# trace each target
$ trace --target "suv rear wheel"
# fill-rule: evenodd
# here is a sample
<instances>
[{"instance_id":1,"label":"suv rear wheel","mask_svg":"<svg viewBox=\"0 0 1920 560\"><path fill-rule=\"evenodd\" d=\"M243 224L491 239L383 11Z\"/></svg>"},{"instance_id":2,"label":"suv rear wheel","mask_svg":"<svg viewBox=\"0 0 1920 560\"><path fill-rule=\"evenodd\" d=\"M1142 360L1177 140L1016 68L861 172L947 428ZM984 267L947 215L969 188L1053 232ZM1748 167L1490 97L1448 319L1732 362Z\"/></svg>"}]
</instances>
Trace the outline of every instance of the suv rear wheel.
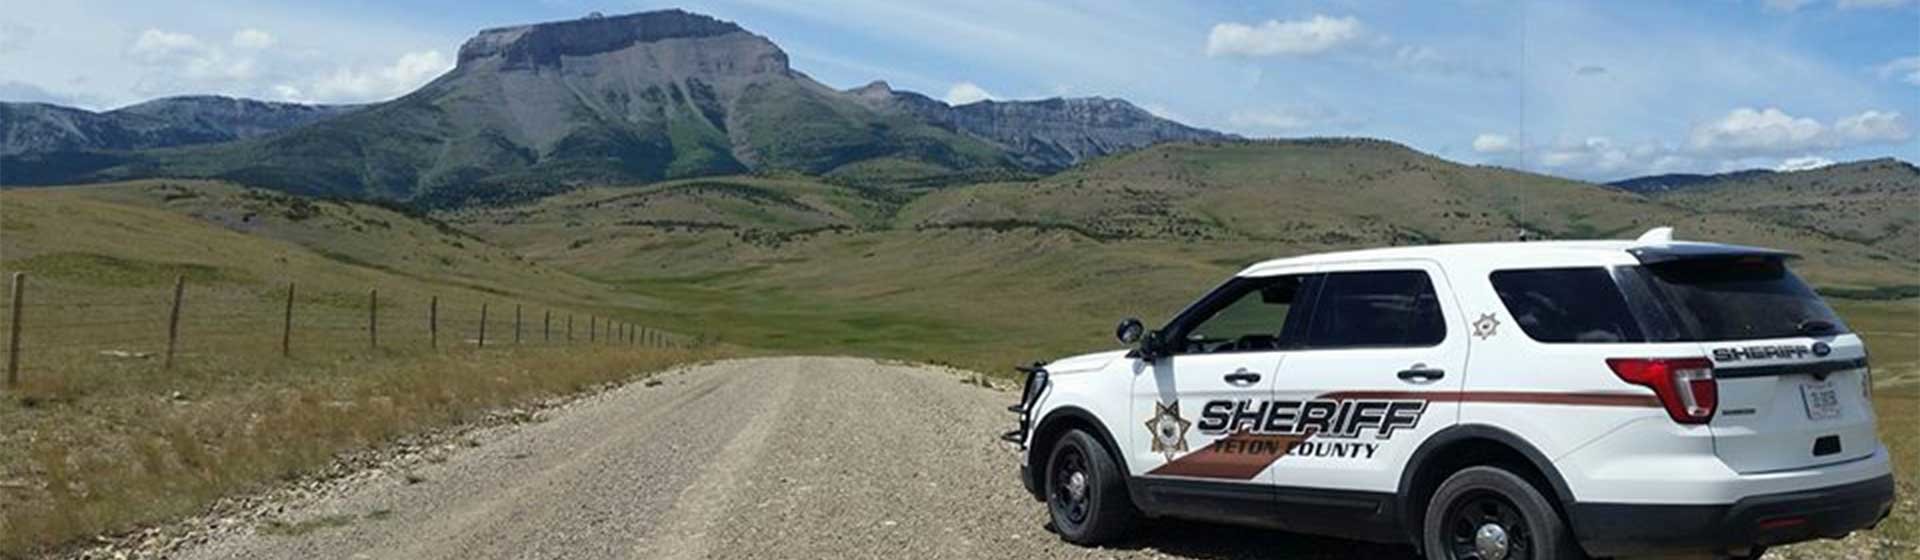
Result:
<instances>
[{"instance_id":1,"label":"suv rear wheel","mask_svg":"<svg viewBox=\"0 0 1920 560\"><path fill-rule=\"evenodd\" d=\"M1464 469L1452 475L1440 485L1426 509L1423 523L1424 549L1430 560L1537 560L1586 558L1549 499L1523 478L1499 467L1477 466Z\"/></svg>"},{"instance_id":2,"label":"suv rear wheel","mask_svg":"<svg viewBox=\"0 0 1920 560\"><path fill-rule=\"evenodd\" d=\"M1128 496L1123 476L1107 451L1094 437L1076 428L1063 435L1054 446L1048 461L1046 484L1050 516L1056 532L1065 540L1076 544L1091 545L1108 542L1123 533L1134 521L1135 512Z\"/></svg>"}]
</instances>

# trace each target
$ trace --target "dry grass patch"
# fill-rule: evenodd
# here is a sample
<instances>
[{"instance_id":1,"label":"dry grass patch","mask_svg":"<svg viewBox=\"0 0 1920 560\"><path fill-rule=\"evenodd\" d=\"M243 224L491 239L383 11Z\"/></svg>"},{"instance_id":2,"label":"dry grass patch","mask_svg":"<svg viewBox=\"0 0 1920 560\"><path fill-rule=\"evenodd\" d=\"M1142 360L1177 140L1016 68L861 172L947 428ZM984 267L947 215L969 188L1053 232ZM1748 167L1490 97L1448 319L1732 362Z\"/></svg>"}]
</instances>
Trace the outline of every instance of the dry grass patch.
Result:
<instances>
[{"instance_id":1,"label":"dry grass patch","mask_svg":"<svg viewBox=\"0 0 1920 560\"><path fill-rule=\"evenodd\" d=\"M254 371L186 371L164 381L150 379L95 391L74 391L52 382L30 384L0 401L0 447L9 451L0 455L0 556L21 556L48 551L62 544L193 513L219 497L294 478L331 460L338 453L375 446L404 434L474 420L488 410L579 392L603 383L627 380L675 365L717 357L721 351L580 346L568 348L523 348L367 359L306 360L254 365Z\"/></svg>"}]
</instances>

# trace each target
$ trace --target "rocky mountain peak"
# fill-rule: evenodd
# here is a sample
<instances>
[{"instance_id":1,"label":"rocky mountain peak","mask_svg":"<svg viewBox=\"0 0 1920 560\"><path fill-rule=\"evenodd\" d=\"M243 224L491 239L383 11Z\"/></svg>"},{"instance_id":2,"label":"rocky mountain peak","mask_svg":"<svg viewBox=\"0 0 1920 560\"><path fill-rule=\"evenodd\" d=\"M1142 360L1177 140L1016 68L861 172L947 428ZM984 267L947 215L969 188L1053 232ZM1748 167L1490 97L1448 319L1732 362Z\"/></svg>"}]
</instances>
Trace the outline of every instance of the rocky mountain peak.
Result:
<instances>
[{"instance_id":1,"label":"rocky mountain peak","mask_svg":"<svg viewBox=\"0 0 1920 560\"><path fill-rule=\"evenodd\" d=\"M889 83L883 80L876 80L864 85L846 92L857 97L874 100L883 100L890 99L895 93Z\"/></svg>"},{"instance_id":2,"label":"rocky mountain peak","mask_svg":"<svg viewBox=\"0 0 1920 560\"><path fill-rule=\"evenodd\" d=\"M558 63L561 57L581 57L620 50L638 44L680 39L721 37L734 34L758 38L734 23L676 9L612 16L591 15L580 19L486 29L461 46L458 64L464 66L481 59L501 58L510 66L550 66Z\"/></svg>"}]
</instances>

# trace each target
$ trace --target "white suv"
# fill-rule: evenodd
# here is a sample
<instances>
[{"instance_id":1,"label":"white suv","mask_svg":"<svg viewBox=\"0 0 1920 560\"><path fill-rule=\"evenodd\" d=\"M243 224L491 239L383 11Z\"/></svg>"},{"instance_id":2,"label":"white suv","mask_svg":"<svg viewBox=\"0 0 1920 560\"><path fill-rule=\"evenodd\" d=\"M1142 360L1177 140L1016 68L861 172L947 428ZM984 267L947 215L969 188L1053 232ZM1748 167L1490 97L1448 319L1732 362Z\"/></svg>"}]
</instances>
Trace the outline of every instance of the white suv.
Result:
<instances>
[{"instance_id":1,"label":"white suv","mask_svg":"<svg viewBox=\"0 0 1920 560\"><path fill-rule=\"evenodd\" d=\"M1766 547L1871 528L1890 511L1894 492L1887 451L1876 436L1866 349L1822 300L1783 265L1792 255L1770 249L1671 240L1671 229L1660 227L1637 240L1441 245L1313 255L1256 263L1192 304L1160 329L1146 333L1138 320L1122 321L1116 336L1134 348L1067 358L1029 368L1019 428L1003 437L1023 446L1022 479L1034 497L1047 503L1055 529L1065 540L1088 545L1116 538L1140 515L1223 521L1375 541L1413 543L1429 558L1550 558L1679 553L1758 557Z\"/></svg>"}]
</instances>

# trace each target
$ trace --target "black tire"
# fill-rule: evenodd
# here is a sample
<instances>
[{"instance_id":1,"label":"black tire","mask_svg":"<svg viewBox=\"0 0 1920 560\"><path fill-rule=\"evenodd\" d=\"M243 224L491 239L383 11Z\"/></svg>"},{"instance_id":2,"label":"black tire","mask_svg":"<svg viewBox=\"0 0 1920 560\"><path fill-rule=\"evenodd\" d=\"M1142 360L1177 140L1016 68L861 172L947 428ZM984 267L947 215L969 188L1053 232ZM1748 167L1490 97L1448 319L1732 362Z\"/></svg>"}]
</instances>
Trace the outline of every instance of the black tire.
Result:
<instances>
[{"instance_id":1,"label":"black tire","mask_svg":"<svg viewBox=\"0 0 1920 560\"><path fill-rule=\"evenodd\" d=\"M1535 560L1584 559L1585 555L1550 499L1522 477L1499 467L1477 466L1464 469L1447 478L1438 488L1427 506L1422 524L1425 556L1430 560L1498 559ZM1505 547L1481 546L1478 538L1487 534L1490 542L1504 543ZM1484 552L1504 549L1504 556Z\"/></svg>"},{"instance_id":2,"label":"black tire","mask_svg":"<svg viewBox=\"0 0 1920 560\"><path fill-rule=\"evenodd\" d=\"M1080 545L1097 545L1113 541L1131 527L1137 515L1128 495L1124 475L1105 448L1097 439L1083 431L1075 429L1068 432L1057 441L1049 454L1045 480L1048 509L1055 530L1063 540ZM1072 483L1076 472L1080 478L1077 491Z\"/></svg>"}]
</instances>

